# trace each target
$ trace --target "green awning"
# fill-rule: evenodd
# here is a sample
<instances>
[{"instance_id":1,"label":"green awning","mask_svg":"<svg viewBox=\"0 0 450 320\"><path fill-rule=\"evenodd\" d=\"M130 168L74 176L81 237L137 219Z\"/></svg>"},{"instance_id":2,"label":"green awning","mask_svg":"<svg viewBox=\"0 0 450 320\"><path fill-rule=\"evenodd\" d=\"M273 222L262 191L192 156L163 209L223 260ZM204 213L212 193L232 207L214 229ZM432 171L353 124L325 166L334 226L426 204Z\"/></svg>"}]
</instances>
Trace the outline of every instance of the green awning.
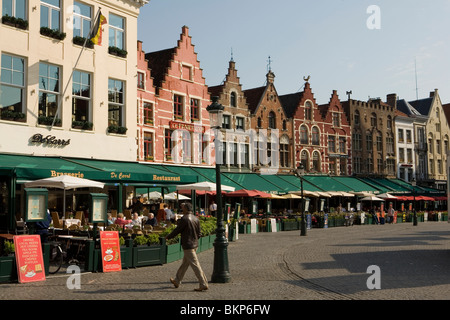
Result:
<instances>
[{"instance_id":1,"label":"green awning","mask_svg":"<svg viewBox=\"0 0 450 320\"><path fill-rule=\"evenodd\" d=\"M411 192L411 189L400 185L389 179L385 178L367 178L368 181L371 181L379 185L388 189L390 190L386 192L404 193L408 193Z\"/></svg>"},{"instance_id":2,"label":"green awning","mask_svg":"<svg viewBox=\"0 0 450 320\"><path fill-rule=\"evenodd\" d=\"M296 191L302 190L301 189L301 185L300 178L294 175L278 175L278 177L284 180L297 187ZM327 190L325 190L321 189L305 180L303 182L303 189L309 191L317 191L322 192Z\"/></svg>"},{"instance_id":3,"label":"green awning","mask_svg":"<svg viewBox=\"0 0 450 320\"><path fill-rule=\"evenodd\" d=\"M266 180L279 188L280 193L287 193L291 191L298 191L301 189L300 186L299 178L295 177L298 183L297 184L293 184L277 175L260 175L261 178Z\"/></svg>"},{"instance_id":4,"label":"green awning","mask_svg":"<svg viewBox=\"0 0 450 320\"><path fill-rule=\"evenodd\" d=\"M196 167L192 169L199 174L199 176L203 177L203 178L207 179L206 181L216 182L216 173L215 168L208 168ZM222 173L221 174L221 184L223 185L230 186L235 188L235 190L239 190L244 189L244 186L232 180L228 177Z\"/></svg>"},{"instance_id":5,"label":"green awning","mask_svg":"<svg viewBox=\"0 0 450 320\"><path fill-rule=\"evenodd\" d=\"M259 174L253 173L227 173L222 174L237 183L243 186L243 189L250 190L257 190L262 191L268 193L283 193L281 189L277 186L262 178Z\"/></svg>"},{"instance_id":6,"label":"green awning","mask_svg":"<svg viewBox=\"0 0 450 320\"><path fill-rule=\"evenodd\" d=\"M347 192L352 191L352 189L329 176L310 176L306 175L302 178L310 183L316 186L324 191L342 191Z\"/></svg>"},{"instance_id":7,"label":"green awning","mask_svg":"<svg viewBox=\"0 0 450 320\"><path fill-rule=\"evenodd\" d=\"M0 154L0 170L5 173L10 172L17 178L18 182L34 180L62 175L68 175L110 183L127 183L131 184L136 183L143 185L157 185L193 183L198 181L196 175L187 176L174 174L155 165L141 164L137 162L128 162L110 161L56 157L46 157L19 155L14 155Z\"/></svg>"},{"instance_id":8,"label":"green awning","mask_svg":"<svg viewBox=\"0 0 450 320\"><path fill-rule=\"evenodd\" d=\"M378 183L377 183L371 179L367 178L359 178L360 180L369 185L370 185L375 188L380 190L380 193L386 193L394 191L392 189Z\"/></svg>"},{"instance_id":9,"label":"green awning","mask_svg":"<svg viewBox=\"0 0 450 320\"><path fill-rule=\"evenodd\" d=\"M344 185L345 185L350 188L350 191L359 192L364 192L381 193L380 190L354 177L345 177L342 176L338 177L332 177L332 180L333 179Z\"/></svg>"}]
</instances>

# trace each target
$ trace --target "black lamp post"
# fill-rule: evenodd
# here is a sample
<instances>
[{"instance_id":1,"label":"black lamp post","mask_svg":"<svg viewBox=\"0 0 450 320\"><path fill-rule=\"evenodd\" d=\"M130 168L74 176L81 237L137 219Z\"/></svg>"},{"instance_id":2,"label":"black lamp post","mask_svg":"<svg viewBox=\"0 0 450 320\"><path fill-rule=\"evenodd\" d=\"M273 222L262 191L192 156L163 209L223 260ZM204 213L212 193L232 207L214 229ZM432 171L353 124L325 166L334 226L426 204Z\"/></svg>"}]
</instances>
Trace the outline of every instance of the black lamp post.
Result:
<instances>
[{"instance_id":1,"label":"black lamp post","mask_svg":"<svg viewBox=\"0 0 450 320\"><path fill-rule=\"evenodd\" d=\"M298 177L300 178L301 186L301 213L302 217L300 227L301 230L300 235L302 236L306 236L306 224L305 217L304 202L303 183L303 177L305 173L304 165L301 161L295 172Z\"/></svg>"},{"instance_id":2,"label":"black lamp post","mask_svg":"<svg viewBox=\"0 0 450 320\"><path fill-rule=\"evenodd\" d=\"M214 144L215 142L215 158L216 180L217 216L216 238L214 242L214 261L213 272L211 280L212 283L227 283L231 281L231 276L229 272L228 257L227 246L228 248L228 241L225 235L225 229L223 221L222 195L221 190L221 179L220 166L218 156L218 152L220 144L219 137L220 131L219 131L222 125L222 118L224 107L217 102L218 97L212 97L212 104L205 109L209 112L211 129L214 129L215 133Z\"/></svg>"},{"instance_id":3,"label":"black lamp post","mask_svg":"<svg viewBox=\"0 0 450 320\"><path fill-rule=\"evenodd\" d=\"M413 176L411 181L413 197L413 226L417 226L418 222L416 208L415 191L416 181Z\"/></svg>"}]
</instances>

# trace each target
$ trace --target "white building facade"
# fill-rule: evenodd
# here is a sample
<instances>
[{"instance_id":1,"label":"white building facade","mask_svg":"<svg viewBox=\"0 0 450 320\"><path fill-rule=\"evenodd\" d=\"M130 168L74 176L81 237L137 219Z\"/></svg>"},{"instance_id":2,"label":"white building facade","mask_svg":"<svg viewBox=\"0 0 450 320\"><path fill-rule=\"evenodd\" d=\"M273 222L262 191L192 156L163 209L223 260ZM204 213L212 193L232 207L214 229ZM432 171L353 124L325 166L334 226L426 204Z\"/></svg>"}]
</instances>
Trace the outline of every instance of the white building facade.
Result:
<instances>
[{"instance_id":1,"label":"white building facade","mask_svg":"<svg viewBox=\"0 0 450 320\"><path fill-rule=\"evenodd\" d=\"M136 161L136 90L137 58L135 52L137 37L137 22L139 8L149 1L120 1L114 0L98 1L86 0L80 1L40 0L2 0L2 22L0 26L0 50L1 58L0 81L0 153L22 154L40 156L67 156L71 157ZM87 41L88 46L83 51L83 45L96 21L98 10L107 20L102 29L102 45L93 45Z\"/></svg>"},{"instance_id":2,"label":"white building facade","mask_svg":"<svg viewBox=\"0 0 450 320\"><path fill-rule=\"evenodd\" d=\"M397 111L395 119L396 136L397 146L397 177L405 181L410 182L416 173L415 141L414 128L414 119L401 112Z\"/></svg>"}]
</instances>

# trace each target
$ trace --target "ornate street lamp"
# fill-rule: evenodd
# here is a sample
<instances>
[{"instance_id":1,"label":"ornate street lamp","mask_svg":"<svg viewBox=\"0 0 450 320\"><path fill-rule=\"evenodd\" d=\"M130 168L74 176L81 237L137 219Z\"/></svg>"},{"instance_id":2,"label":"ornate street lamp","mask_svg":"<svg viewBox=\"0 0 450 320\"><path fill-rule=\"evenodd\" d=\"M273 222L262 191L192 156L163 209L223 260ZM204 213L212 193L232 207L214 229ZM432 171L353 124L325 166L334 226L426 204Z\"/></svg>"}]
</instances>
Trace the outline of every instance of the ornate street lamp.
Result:
<instances>
[{"instance_id":1,"label":"ornate street lamp","mask_svg":"<svg viewBox=\"0 0 450 320\"><path fill-rule=\"evenodd\" d=\"M219 137L222 124L222 118L224 107L217 102L218 97L212 97L212 104L205 109L209 112L210 120L210 126L214 131L215 136L214 140L215 146L215 158L216 180L217 219L216 236L214 243L214 261L213 272L211 280L212 283L227 283L231 281L231 276L229 272L228 257L227 246L228 248L228 241L225 235L225 229L223 221L222 195L221 190L221 179L220 166L218 156L218 152L220 144Z\"/></svg>"},{"instance_id":2,"label":"ornate street lamp","mask_svg":"<svg viewBox=\"0 0 450 320\"><path fill-rule=\"evenodd\" d=\"M417 226L418 221L417 216L416 208L415 191L416 181L414 177L413 177L411 181L412 188L413 198L413 226Z\"/></svg>"},{"instance_id":3,"label":"ornate street lamp","mask_svg":"<svg viewBox=\"0 0 450 320\"><path fill-rule=\"evenodd\" d=\"M305 173L305 169L303 164L301 161L295 172L296 176L300 178L301 186L301 216L302 216L300 228L301 230L300 236L306 236L306 224L305 217L304 202L303 183L303 177Z\"/></svg>"}]
</instances>

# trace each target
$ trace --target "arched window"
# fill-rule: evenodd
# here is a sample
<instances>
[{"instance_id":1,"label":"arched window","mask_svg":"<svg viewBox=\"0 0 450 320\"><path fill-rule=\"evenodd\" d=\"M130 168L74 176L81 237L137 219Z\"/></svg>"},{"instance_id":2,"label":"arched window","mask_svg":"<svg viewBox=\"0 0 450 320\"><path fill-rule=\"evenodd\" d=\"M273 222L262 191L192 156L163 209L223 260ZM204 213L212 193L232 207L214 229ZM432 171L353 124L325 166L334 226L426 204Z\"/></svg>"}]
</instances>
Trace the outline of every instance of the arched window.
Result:
<instances>
[{"instance_id":1,"label":"arched window","mask_svg":"<svg viewBox=\"0 0 450 320\"><path fill-rule=\"evenodd\" d=\"M315 151L313 154L313 170L317 172L321 172L320 155L318 151Z\"/></svg>"},{"instance_id":2,"label":"arched window","mask_svg":"<svg viewBox=\"0 0 450 320\"><path fill-rule=\"evenodd\" d=\"M282 127L283 130L287 130L287 121L285 120L283 120Z\"/></svg>"},{"instance_id":3,"label":"arched window","mask_svg":"<svg viewBox=\"0 0 450 320\"><path fill-rule=\"evenodd\" d=\"M260 117L258 117L257 122L257 127L260 128L262 127L262 121Z\"/></svg>"},{"instance_id":4,"label":"arched window","mask_svg":"<svg viewBox=\"0 0 450 320\"><path fill-rule=\"evenodd\" d=\"M308 130L306 126L304 125L303 124L300 128L300 144L304 144L307 145L309 141L308 140Z\"/></svg>"},{"instance_id":5,"label":"arched window","mask_svg":"<svg viewBox=\"0 0 450 320\"><path fill-rule=\"evenodd\" d=\"M230 97L230 106L232 107L236 107L237 105L237 99L236 94L235 92L231 92Z\"/></svg>"},{"instance_id":6,"label":"arched window","mask_svg":"<svg viewBox=\"0 0 450 320\"><path fill-rule=\"evenodd\" d=\"M302 163L304 167L306 172L308 172L310 171L309 164L309 159L308 152L305 150L304 149L301 153L301 163Z\"/></svg>"},{"instance_id":7,"label":"arched window","mask_svg":"<svg viewBox=\"0 0 450 320\"><path fill-rule=\"evenodd\" d=\"M289 167L289 140L288 136L284 135L283 135L280 140L280 146L279 144L280 150L280 166L283 167Z\"/></svg>"},{"instance_id":8,"label":"arched window","mask_svg":"<svg viewBox=\"0 0 450 320\"><path fill-rule=\"evenodd\" d=\"M274 112L272 111L271 111L268 116L268 128L271 129L276 129L276 117Z\"/></svg>"},{"instance_id":9,"label":"arched window","mask_svg":"<svg viewBox=\"0 0 450 320\"><path fill-rule=\"evenodd\" d=\"M317 146L320 145L320 133L318 128L317 127L313 127L312 130L312 144Z\"/></svg>"}]
</instances>

